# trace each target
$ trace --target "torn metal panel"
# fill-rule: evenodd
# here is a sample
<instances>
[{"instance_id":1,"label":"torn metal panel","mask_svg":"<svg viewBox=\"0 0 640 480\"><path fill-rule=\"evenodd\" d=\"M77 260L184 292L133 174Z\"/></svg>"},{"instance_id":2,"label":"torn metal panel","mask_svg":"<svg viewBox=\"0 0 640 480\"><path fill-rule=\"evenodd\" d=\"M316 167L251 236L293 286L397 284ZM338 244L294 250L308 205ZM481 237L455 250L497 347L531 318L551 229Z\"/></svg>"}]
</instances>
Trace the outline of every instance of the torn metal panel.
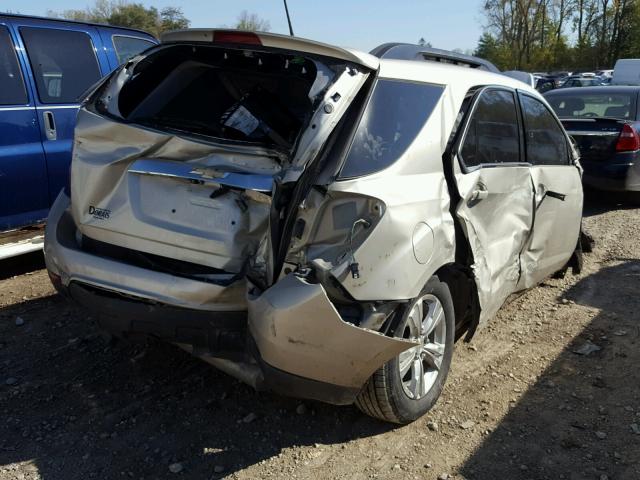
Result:
<instances>
[{"instance_id":1,"label":"torn metal panel","mask_svg":"<svg viewBox=\"0 0 640 480\"><path fill-rule=\"evenodd\" d=\"M333 265L332 274L356 300L392 300L407 299L416 297L426 282L441 266L454 261L455 247L455 237L453 221L449 213L449 198L445 179L442 173L433 172L422 175L400 176L392 181L382 176L365 178L358 181L335 185L343 194L347 191L369 195L379 199L384 208L384 214L375 227L363 232L363 239L354 249L354 257L359 265L360 277L354 279L349 270L350 259L346 256L331 260Z\"/></svg>"},{"instance_id":2,"label":"torn metal panel","mask_svg":"<svg viewBox=\"0 0 640 480\"><path fill-rule=\"evenodd\" d=\"M462 198L455 212L462 222L474 259L472 267L476 281L481 309L480 324L484 323L495 314L510 294L515 291L520 277L520 254L528 237L533 220L533 192L529 167L512 165L504 167L480 168L468 173L457 173L456 179L459 192Z\"/></svg>"},{"instance_id":3,"label":"torn metal panel","mask_svg":"<svg viewBox=\"0 0 640 480\"><path fill-rule=\"evenodd\" d=\"M580 173L579 169L573 165L562 166L557 165L531 167L531 176L535 191L535 203L533 217L533 227L521 255L522 273L517 289L530 288L558 270L562 269L571 256L577 245L580 230L581 218L576 212L581 212L583 200Z\"/></svg>"},{"instance_id":4,"label":"torn metal panel","mask_svg":"<svg viewBox=\"0 0 640 480\"><path fill-rule=\"evenodd\" d=\"M328 90L322 102L316 110L309 122L309 128L302 134L291 164L298 169L293 169L291 173L308 164L315 157L350 105L356 95L369 76L369 72L362 72L348 67L331 86ZM290 182L298 177L286 179Z\"/></svg>"},{"instance_id":5,"label":"torn metal panel","mask_svg":"<svg viewBox=\"0 0 640 480\"><path fill-rule=\"evenodd\" d=\"M330 184L325 195L313 190L300 208L298 220L304 225L298 238L294 235L289 261L313 265L319 275L325 276L330 273L354 299L360 301L375 300L404 300L416 297L426 282L440 267L454 261L455 249L455 235L453 219L449 212L449 192L442 168L441 149L443 106L438 103L424 127L405 154L392 166L378 173L351 180L343 180ZM355 279L351 267L354 263L358 263L359 277Z\"/></svg>"},{"instance_id":6,"label":"torn metal panel","mask_svg":"<svg viewBox=\"0 0 640 480\"><path fill-rule=\"evenodd\" d=\"M401 352L417 345L414 341L389 337L377 332L357 327L342 320L320 284L311 284L293 274L289 274L258 297L249 296L249 329L265 362L274 367L299 376L346 387L361 387L376 369Z\"/></svg>"}]
</instances>

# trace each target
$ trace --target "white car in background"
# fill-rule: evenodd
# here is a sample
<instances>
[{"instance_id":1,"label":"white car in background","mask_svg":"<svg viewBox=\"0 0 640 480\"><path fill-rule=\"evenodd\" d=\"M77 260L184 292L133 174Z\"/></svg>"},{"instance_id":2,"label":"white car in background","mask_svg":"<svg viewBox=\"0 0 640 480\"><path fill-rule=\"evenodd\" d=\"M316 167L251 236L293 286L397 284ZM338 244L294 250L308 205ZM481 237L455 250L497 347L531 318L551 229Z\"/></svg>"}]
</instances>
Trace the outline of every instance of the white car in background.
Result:
<instances>
[{"instance_id":1,"label":"white car in background","mask_svg":"<svg viewBox=\"0 0 640 480\"><path fill-rule=\"evenodd\" d=\"M441 392L451 363L454 341L484 325L512 293L529 288L578 259L582 201L581 173L569 138L545 100L530 86L500 74L490 63L470 57L403 44L386 44L367 54L307 40L271 34L216 30L188 30L166 34L161 45L131 60L90 94L80 110L75 136L70 192L60 194L47 223L45 252L48 270L56 287L97 314L101 327L121 337L152 336L171 342L259 389L339 404L356 403L363 412L390 422L408 423L432 408Z\"/></svg>"}]
</instances>

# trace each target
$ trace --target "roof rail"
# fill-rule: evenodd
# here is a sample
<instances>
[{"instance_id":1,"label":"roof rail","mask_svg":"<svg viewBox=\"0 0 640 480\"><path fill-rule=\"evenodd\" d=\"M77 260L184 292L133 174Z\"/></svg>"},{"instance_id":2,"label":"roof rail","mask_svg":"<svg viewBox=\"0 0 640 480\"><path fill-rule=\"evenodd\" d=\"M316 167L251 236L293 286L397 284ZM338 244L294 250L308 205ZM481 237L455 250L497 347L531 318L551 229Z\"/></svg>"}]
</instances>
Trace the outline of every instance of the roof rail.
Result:
<instances>
[{"instance_id":1,"label":"roof rail","mask_svg":"<svg viewBox=\"0 0 640 480\"><path fill-rule=\"evenodd\" d=\"M469 68L475 68L497 73L501 71L492 63L484 59L455 52L435 48L403 43L386 43L372 49L370 54L379 58L421 61L431 61L452 64Z\"/></svg>"}]
</instances>

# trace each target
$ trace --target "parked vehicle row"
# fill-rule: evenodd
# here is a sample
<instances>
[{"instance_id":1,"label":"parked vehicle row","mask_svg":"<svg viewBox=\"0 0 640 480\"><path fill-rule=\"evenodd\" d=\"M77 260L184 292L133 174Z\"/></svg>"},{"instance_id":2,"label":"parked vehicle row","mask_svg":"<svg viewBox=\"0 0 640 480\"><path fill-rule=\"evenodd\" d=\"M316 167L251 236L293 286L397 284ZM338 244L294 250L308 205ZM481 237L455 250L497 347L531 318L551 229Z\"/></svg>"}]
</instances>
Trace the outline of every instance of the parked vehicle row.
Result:
<instances>
[{"instance_id":1,"label":"parked vehicle row","mask_svg":"<svg viewBox=\"0 0 640 480\"><path fill-rule=\"evenodd\" d=\"M501 74L485 60L403 44L384 44L369 54L293 37L222 30L190 30L166 34L161 45L145 51L96 87L78 113L70 188L59 194L47 222L45 250L48 272L56 288L94 312L102 328L122 337L152 336L175 344L256 388L338 404L356 403L363 412L390 422L407 423L426 413L438 399L450 367L454 341L470 337L492 317L510 294L529 288L570 265L579 270L582 185L577 154L554 111L534 88Z\"/></svg>"},{"instance_id":2,"label":"parked vehicle row","mask_svg":"<svg viewBox=\"0 0 640 480\"><path fill-rule=\"evenodd\" d=\"M585 185L600 190L626 192L640 192L640 137L638 132L640 127L640 116L638 110L640 86L610 86L608 87L582 88L576 89L570 88L547 92L545 97L560 118L565 128L575 141L580 152L580 162L584 169L583 181Z\"/></svg>"},{"instance_id":3,"label":"parked vehicle row","mask_svg":"<svg viewBox=\"0 0 640 480\"><path fill-rule=\"evenodd\" d=\"M568 72L563 72L548 74L538 73L533 75L536 81L535 88L542 93L559 88L570 88L608 85L611 81L611 75L608 73L614 70L601 70L596 72L586 72L575 74Z\"/></svg>"},{"instance_id":4,"label":"parked vehicle row","mask_svg":"<svg viewBox=\"0 0 640 480\"><path fill-rule=\"evenodd\" d=\"M592 87L597 86L620 85L640 85L640 59L620 59L616 61L614 69L597 70L593 72L570 72L534 73L535 82L535 88L542 93L558 88Z\"/></svg>"},{"instance_id":5,"label":"parked vehicle row","mask_svg":"<svg viewBox=\"0 0 640 480\"><path fill-rule=\"evenodd\" d=\"M46 218L50 207L60 191L68 182L73 133L80 97L88 88L129 58L158 42L151 35L136 30L0 13L0 258L42 247L42 232L37 228ZM32 227L25 231L19 231L25 227Z\"/></svg>"}]
</instances>

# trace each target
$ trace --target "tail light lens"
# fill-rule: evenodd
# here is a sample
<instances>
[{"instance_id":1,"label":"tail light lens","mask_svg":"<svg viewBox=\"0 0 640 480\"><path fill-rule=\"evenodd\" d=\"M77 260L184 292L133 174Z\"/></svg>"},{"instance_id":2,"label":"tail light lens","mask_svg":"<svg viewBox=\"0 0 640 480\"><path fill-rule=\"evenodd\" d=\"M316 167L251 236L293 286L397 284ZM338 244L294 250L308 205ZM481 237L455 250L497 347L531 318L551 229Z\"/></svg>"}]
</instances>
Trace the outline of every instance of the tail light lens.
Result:
<instances>
[{"instance_id":1,"label":"tail light lens","mask_svg":"<svg viewBox=\"0 0 640 480\"><path fill-rule=\"evenodd\" d=\"M622 152L635 151L640 149L640 137L637 132L632 126L628 124L624 124L623 128L619 136L616 146L616 152Z\"/></svg>"}]
</instances>

